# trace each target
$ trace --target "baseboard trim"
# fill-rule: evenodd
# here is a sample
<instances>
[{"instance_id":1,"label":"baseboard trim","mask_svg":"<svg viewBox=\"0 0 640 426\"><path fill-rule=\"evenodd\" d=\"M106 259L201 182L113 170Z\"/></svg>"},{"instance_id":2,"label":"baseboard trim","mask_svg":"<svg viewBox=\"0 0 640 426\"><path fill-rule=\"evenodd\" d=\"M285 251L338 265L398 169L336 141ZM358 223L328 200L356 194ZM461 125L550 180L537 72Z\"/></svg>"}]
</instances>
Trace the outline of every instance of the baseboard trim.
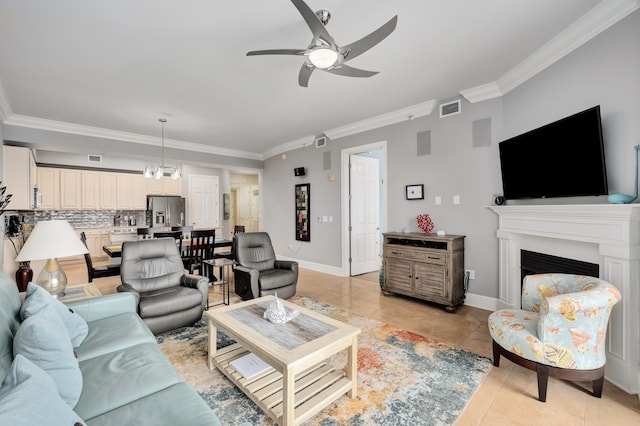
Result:
<instances>
[{"instance_id":1,"label":"baseboard trim","mask_svg":"<svg viewBox=\"0 0 640 426\"><path fill-rule=\"evenodd\" d=\"M472 293L466 293L464 304L470 306L478 308L487 310L494 311L498 310L498 301L497 299L481 295L477 295Z\"/></svg>"},{"instance_id":2,"label":"baseboard trim","mask_svg":"<svg viewBox=\"0 0 640 426\"><path fill-rule=\"evenodd\" d=\"M286 256L278 255L275 257L280 260L285 260L294 261L298 262L299 267L336 276L343 277L347 276L343 271L341 267L336 267L328 265L292 258Z\"/></svg>"}]
</instances>

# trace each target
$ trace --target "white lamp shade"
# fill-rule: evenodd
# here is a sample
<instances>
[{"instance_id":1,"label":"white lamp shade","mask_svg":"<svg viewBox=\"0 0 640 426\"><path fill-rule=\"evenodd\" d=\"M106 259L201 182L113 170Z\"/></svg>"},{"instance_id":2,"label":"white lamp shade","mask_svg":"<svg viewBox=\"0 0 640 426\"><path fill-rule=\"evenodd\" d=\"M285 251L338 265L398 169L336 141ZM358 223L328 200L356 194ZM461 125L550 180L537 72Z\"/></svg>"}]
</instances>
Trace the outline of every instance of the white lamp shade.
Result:
<instances>
[{"instance_id":1,"label":"white lamp shade","mask_svg":"<svg viewBox=\"0 0 640 426\"><path fill-rule=\"evenodd\" d=\"M66 220L38 221L15 260L19 262L44 259L60 258L65 257L88 253L88 250L70 225Z\"/></svg>"},{"instance_id":2,"label":"white lamp shade","mask_svg":"<svg viewBox=\"0 0 640 426\"><path fill-rule=\"evenodd\" d=\"M327 48L316 48L309 53L309 60L315 67L323 69L328 68L335 64L338 58L338 53L334 50Z\"/></svg>"}]
</instances>

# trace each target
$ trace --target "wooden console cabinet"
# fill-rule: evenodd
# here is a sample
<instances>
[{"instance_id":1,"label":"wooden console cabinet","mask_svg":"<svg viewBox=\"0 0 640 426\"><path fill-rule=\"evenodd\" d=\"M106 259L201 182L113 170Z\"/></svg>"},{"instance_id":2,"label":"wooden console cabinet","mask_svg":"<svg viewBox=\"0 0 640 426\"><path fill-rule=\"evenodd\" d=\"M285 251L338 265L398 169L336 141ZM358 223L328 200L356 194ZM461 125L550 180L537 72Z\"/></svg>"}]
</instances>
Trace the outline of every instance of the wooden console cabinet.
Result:
<instances>
[{"instance_id":1,"label":"wooden console cabinet","mask_svg":"<svg viewBox=\"0 0 640 426\"><path fill-rule=\"evenodd\" d=\"M409 296L445 305L446 311L453 312L457 306L463 303L465 295L464 282L464 236L454 235L439 236L434 234L414 233L384 233L383 252L384 278L383 290L385 294L395 293Z\"/></svg>"}]
</instances>

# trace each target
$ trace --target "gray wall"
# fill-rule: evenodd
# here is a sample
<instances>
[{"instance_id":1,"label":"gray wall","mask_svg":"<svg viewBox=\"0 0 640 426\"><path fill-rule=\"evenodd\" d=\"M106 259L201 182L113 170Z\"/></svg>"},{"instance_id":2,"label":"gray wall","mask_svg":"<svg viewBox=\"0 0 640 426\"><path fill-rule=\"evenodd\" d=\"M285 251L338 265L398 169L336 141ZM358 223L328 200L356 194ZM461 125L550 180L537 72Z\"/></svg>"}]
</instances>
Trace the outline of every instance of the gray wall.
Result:
<instances>
[{"instance_id":1,"label":"gray wall","mask_svg":"<svg viewBox=\"0 0 640 426\"><path fill-rule=\"evenodd\" d=\"M437 229L445 229L448 233L465 235L465 268L476 270L476 279L470 283L469 293L496 298L498 295L498 277L497 216L485 207L491 203L493 194L502 193L497 143L502 140L598 104L602 110L610 193L633 193L633 145L640 143L640 13L638 11L501 98L473 104L463 101L461 114L440 119L436 110L429 116L331 141L325 148L306 147L286 153L286 159L276 156L265 161L264 174L265 211L263 227L271 233L278 254L332 267L341 267L341 195L340 151L347 148L387 140L388 231L397 231L411 225L415 230L415 217L420 213L430 213ZM334 215L334 223L322 223L312 220L311 242L298 244L294 240L294 183L311 182L311 204L312 218L322 215ZM472 122L485 118L491 118L491 146L472 147ZM416 156L416 133L431 129L431 154ZM426 195L424 201L405 201L404 185L424 183ZM607 202L605 197L564 198L544 200L554 204ZM332 170L322 170L322 153L331 150ZM307 167L307 176L302 179L293 177L293 167ZM452 204L452 195L461 195L461 205ZM442 206L433 205L436 194L442 196ZM336 182L328 181L328 173L336 173Z\"/></svg>"}]
</instances>

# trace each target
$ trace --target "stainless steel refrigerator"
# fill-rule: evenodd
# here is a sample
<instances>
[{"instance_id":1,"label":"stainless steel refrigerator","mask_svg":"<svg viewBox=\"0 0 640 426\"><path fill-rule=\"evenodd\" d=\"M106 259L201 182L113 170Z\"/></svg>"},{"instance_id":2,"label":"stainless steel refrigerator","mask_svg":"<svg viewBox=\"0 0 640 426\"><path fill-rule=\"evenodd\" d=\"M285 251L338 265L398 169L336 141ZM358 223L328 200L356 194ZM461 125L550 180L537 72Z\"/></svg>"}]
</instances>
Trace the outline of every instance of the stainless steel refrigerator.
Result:
<instances>
[{"instance_id":1,"label":"stainless steel refrigerator","mask_svg":"<svg viewBox=\"0 0 640 426\"><path fill-rule=\"evenodd\" d=\"M175 196L147 196L147 223L152 227L164 227L181 226L185 225L185 200L183 197Z\"/></svg>"}]
</instances>

